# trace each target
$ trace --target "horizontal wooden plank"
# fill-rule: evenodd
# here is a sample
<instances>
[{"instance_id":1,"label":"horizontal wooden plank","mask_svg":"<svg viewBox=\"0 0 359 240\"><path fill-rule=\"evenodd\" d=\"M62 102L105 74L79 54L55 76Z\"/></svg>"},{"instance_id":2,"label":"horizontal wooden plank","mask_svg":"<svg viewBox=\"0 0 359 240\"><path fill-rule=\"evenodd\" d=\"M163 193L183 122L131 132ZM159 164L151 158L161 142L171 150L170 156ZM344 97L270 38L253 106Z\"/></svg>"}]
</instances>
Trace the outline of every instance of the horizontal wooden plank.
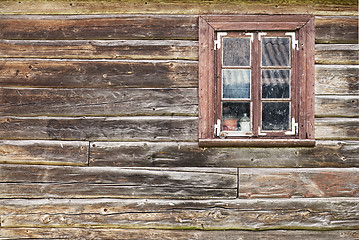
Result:
<instances>
[{"instance_id":1,"label":"horizontal wooden plank","mask_svg":"<svg viewBox=\"0 0 359 240\"><path fill-rule=\"evenodd\" d=\"M359 142L351 141L342 142L334 141L317 141L315 148L203 148L199 148L197 143L189 143L181 142L179 143L167 142L156 143L152 142L92 142L90 146L90 166L97 166L138 167L242 167L266 167L270 168L283 167L359 167Z\"/></svg>"},{"instance_id":2,"label":"horizontal wooden plank","mask_svg":"<svg viewBox=\"0 0 359 240\"><path fill-rule=\"evenodd\" d=\"M0 117L0 135L1 139L41 139L64 140L83 140L126 141L138 141L142 140L153 141L197 141L197 117L189 117L149 116L147 117Z\"/></svg>"},{"instance_id":3,"label":"horizontal wooden plank","mask_svg":"<svg viewBox=\"0 0 359 240\"><path fill-rule=\"evenodd\" d=\"M14 141L0 140L0 163L29 164L36 164L59 165L81 165L83 166L88 165L88 159L89 143L87 142L56 141L36 141L32 140L24 141Z\"/></svg>"},{"instance_id":4,"label":"horizontal wooden plank","mask_svg":"<svg viewBox=\"0 0 359 240\"><path fill-rule=\"evenodd\" d=\"M63 0L54 1L44 0L17 1L11 0L2 0L0 7L0 13L5 14L97 14L138 13L142 14L146 13L161 14L206 14L210 13L219 14L227 13L238 14L281 14L286 13L290 14L297 13L309 13L321 15L357 15L357 2L353 0L340 1L330 0L321 1L317 0L298 1L292 0L287 0L279 2L272 0L259 0L254 3L246 0L238 0L229 2L224 0L205 2L198 4L198 0L170 1L161 1L129 0L121 1L121 6L119 7L117 2L107 1L90 0L85 3L80 0L74 0L70 2Z\"/></svg>"},{"instance_id":5,"label":"horizontal wooden plank","mask_svg":"<svg viewBox=\"0 0 359 240\"><path fill-rule=\"evenodd\" d=\"M45 139L62 140L123 141L198 141L197 134L198 117L182 117L178 116L174 117L166 116L149 116L147 117L0 117L0 135L1 139L15 140L16 139ZM315 135L318 140L322 139L335 140L355 140L359 139L358 132L358 119L354 118L317 118L315 124Z\"/></svg>"},{"instance_id":6,"label":"horizontal wooden plank","mask_svg":"<svg viewBox=\"0 0 359 240\"><path fill-rule=\"evenodd\" d=\"M358 129L359 123L359 118L320 118L315 120L315 135L316 139L359 139L359 133Z\"/></svg>"},{"instance_id":7,"label":"horizontal wooden plank","mask_svg":"<svg viewBox=\"0 0 359 240\"><path fill-rule=\"evenodd\" d=\"M359 198L313 198L311 199L259 199L194 200L119 199L40 199L36 200L24 199L17 199L0 200L2 206L1 210L2 228L13 227L38 227L42 228L61 227L123 228L191 229L212 230L228 230L232 229L247 230L293 229L317 230L358 229L359 225L357 210L359 206Z\"/></svg>"},{"instance_id":8,"label":"horizontal wooden plank","mask_svg":"<svg viewBox=\"0 0 359 240\"><path fill-rule=\"evenodd\" d=\"M93 40L108 39L120 39L124 40L137 39L156 39L160 40L173 39L177 39L198 40L198 16L194 15L88 15L77 16L75 15L59 16L51 16L27 15L23 16L15 15L0 15L0 25L2 30L0 34L0 39L27 40L33 39L52 40L74 40L89 39ZM358 43L358 18L349 16L324 16L316 18L316 43L346 43L350 44ZM78 54L74 53L72 54L78 57L87 52L92 50L98 54L103 54L103 50L111 51L106 46L114 42L96 42L78 42L78 44L65 41L50 42L44 41L33 42L19 41L1 41L7 44L8 52L4 47L2 51L7 52L6 56L16 56L21 53L21 49L26 50L26 46L33 45L39 49L33 49L34 55L37 51L42 57L46 53L46 49L50 49L56 53L66 56L72 49L77 49ZM121 46L117 46L117 49L127 54L126 48L122 50ZM133 48L129 47L131 49L135 49L141 47L136 44ZM144 52L149 51L148 47L144 46ZM117 53L110 53L112 57ZM60 48L56 52L56 46ZM115 50L115 45L111 47ZM170 50L175 51L171 47Z\"/></svg>"},{"instance_id":9,"label":"horizontal wooden plank","mask_svg":"<svg viewBox=\"0 0 359 240\"><path fill-rule=\"evenodd\" d=\"M316 79L315 86L315 93L318 94L359 94L359 65L316 65L315 70Z\"/></svg>"},{"instance_id":10,"label":"horizontal wooden plank","mask_svg":"<svg viewBox=\"0 0 359 240\"><path fill-rule=\"evenodd\" d=\"M315 96L315 115L318 117L359 117L359 95L323 95Z\"/></svg>"},{"instance_id":11,"label":"horizontal wooden plank","mask_svg":"<svg viewBox=\"0 0 359 240\"><path fill-rule=\"evenodd\" d=\"M197 39L197 16L154 15L92 15L78 16L74 15L56 16L37 16L29 15L25 16L11 15L2 15L0 18L0 26L2 30L0 34L0 39L20 39L18 40L28 39L115 39Z\"/></svg>"},{"instance_id":12,"label":"horizontal wooden plank","mask_svg":"<svg viewBox=\"0 0 359 240\"><path fill-rule=\"evenodd\" d=\"M274 239L279 240L295 239L320 240L336 239L351 240L359 239L359 232L356 230L342 230L324 231L286 230L251 231L230 230L222 231L183 230L171 230L149 229L120 229L114 228L108 229L104 228L100 229L80 228L32 228L27 227L23 228L0 228L0 237L8 239L23 239L21 238L42 239L59 238L75 239L85 235L90 239L134 239L141 239L144 237L149 240L162 240L175 239L180 240L197 239L218 240L216 239L236 240L240 239L253 240L270 240Z\"/></svg>"},{"instance_id":13,"label":"horizontal wooden plank","mask_svg":"<svg viewBox=\"0 0 359 240\"><path fill-rule=\"evenodd\" d=\"M65 87L69 88L76 87L107 88L132 87L137 87L141 88L148 87L157 88L180 87L197 87L198 83L198 63L193 61L115 61L107 60L109 61L63 60L45 60L41 59L29 60L22 60L0 59L0 86L42 87Z\"/></svg>"},{"instance_id":14,"label":"horizontal wooden plank","mask_svg":"<svg viewBox=\"0 0 359 240\"><path fill-rule=\"evenodd\" d=\"M108 116L131 115L192 115L196 116L198 105L196 88L157 89L130 88L112 89L82 89L84 88L68 89L38 88L0 88L0 95L2 95L4 100L0 104L0 115L5 116L13 115L28 116L36 116L40 115L51 116Z\"/></svg>"},{"instance_id":15,"label":"horizontal wooden plank","mask_svg":"<svg viewBox=\"0 0 359 240\"><path fill-rule=\"evenodd\" d=\"M359 197L359 168L353 168L339 169L335 168L315 169L302 168L300 169L289 169L285 168L277 169L270 169L258 168L254 169L248 168L239 168L239 198L272 198L311 197Z\"/></svg>"},{"instance_id":16,"label":"horizontal wooden plank","mask_svg":"<svg viewBox=\"0 0 359 240\"><path fill-rule=\"evenodd\" d=\"M358 43L358 17L350 17L346 16L340 17L325 16L325 17L318 16L315 20L316 43L354 43L352 44Z\"/></svg>"},{"instance_id":17,"label":"horizontal wooden plank","mask_svg":"<svg viewBox=\"0 0 359 240\"><path fill-rule=\"evenodd\" d=\"M109 197L124 198L133 197L137 198L141 197L146 198L182 198L186 199L197 198L235 198L237 193L237 170L233 168L177 168L173 169L167 168L144 168L86 167L49 166L31 165L0 165L1 184L0 193L3 198L32 198L51 197L58 198L71 197L75 198L94 197Z\"/></svg>"},{"instance_id":18,"label":"horizontal wooden plank","mask_svg":"<svg viewBox=\"0 0 359 240\"><path fill-rule=\"evenodd\" d=\"M32 58L66 58L70 59L74 58L79 59L171 59L198 60L198 43L194 41L164 40L83 40L0 40L0 57L9 58L7 57Z\"/></svg>"},{"instance_id":19,"label":"horizontal wooden plank","mask_svg":"<svg viewBox=\"0 0 359 240\"><path fill-rule=\"evenodd\" d=\"M356 44L316 44L315 47L315 60L316 64L337 64L341 65L346 64L359 64L359 46Z\"/></svg>"}]
</instances>

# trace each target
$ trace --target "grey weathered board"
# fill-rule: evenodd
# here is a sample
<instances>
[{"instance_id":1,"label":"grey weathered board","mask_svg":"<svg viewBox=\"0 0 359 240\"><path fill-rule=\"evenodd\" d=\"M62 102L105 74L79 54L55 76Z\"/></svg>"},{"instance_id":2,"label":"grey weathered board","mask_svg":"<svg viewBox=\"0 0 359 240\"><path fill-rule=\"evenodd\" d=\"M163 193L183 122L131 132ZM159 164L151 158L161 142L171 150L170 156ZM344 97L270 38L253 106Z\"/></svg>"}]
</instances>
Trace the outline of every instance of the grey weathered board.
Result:
<instances>
[{"instance_id":1,"label":"grey weathered board","mask_svg":"<svg viewBox=\"0 0 359 240\"><path fill-rule=\"evenodd\" d=\"M165 142L161 143L149 142L92 142L90 145L90 166L147 167L231 167L259 167L264 168L287 167L347 167L359 167L359 143L355 141L318 141L315 148L204 148L206 149L199 148L197 143L173 143Z\"/></svg>"},{"instance_id":2,"label":"grey weathered board","mask_svg":"<svg viewBox=\"0 0 359 240\"><path fill-rule=\"evenodd\" d=\"M3 139L32 139L75 140L87 140L94 141L98 140L105 141L197 141L197 131L198 117L166 116L140 116L138 117L0 117L0 136ZM317 139L340 140L354 140L359 138L357 129L359 121L357 118L318 118L315 124Z\"/></svg>"},{"instance_id":3,"label":"grey weathered board","mask_svg":"<svg viewBox=\"0 0 359 240\"><path fill-rule=\"evenodd\" d=\"M174 198L187 199L226 198L235 198L237 195L237 170L234 168L167 168L139 168L91 167L23 165L0 165L0 194L2 198L39 198L43 197L60 198L88 198L101 197L124 198Z\"/></svg>"},{"instance_id":4,"label":"grey weathered board","mask_svg":"<svg viewBox=\"0 0 359 240\"><path fill-rule=\"evenodd\" d=\"M32 200L28 199L10 200L0 200L2 208L0 214L2 221L2 227L61 227L124 228L144 228L173 229L228 230L232 229L247 230L294 229L316 230L359 229L359 219L357 210L359 206L359 198L316 198L311 199L253 199L247 200L243 199L207 200L188 200L130 199L46 199Z\"/></svg>"},{"instance_id":5,"label":"grey weathered board","mask_svg":"<svg viewBox=\"0 0 359 240\"><path fill-rule=\"evenodd\" d=\"M85 235L87 239L130 239L134 240L146 238L148 240L167 240L171 239L182 240L194 239L201 240L216 240L220 239L233 240L243 239L248 240L274 240L286 240L290 239L297 240L305 239L326 240L330 239L343 240L357 240L359 237L359 231L355 230L320 231L294 230L271 230L263 231L219 230L215 231L189 230L171 230L149 229L131 229L109 228L75 228L77 227L51 228L13 227L15 228L0 228L0 236L7 239L20 238L26 238L42 240L54 238L59 239L63 238L68 239L78 239Z\"/></svg>"}]
</instances>

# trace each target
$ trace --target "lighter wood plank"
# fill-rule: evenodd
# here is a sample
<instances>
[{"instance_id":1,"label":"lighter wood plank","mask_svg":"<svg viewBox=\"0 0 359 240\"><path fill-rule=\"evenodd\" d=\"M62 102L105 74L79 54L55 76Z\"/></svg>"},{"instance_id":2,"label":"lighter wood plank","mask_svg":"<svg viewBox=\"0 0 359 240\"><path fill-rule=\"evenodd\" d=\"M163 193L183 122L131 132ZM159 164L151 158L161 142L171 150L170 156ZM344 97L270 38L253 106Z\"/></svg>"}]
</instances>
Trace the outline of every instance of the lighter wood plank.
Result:
<instances>
[{"instance_id":1,"label":"lighter wood plank","mask_svg":"<svg viewBox=\"0 0 359 240\"><path fill-rule=\"evenodd\" d=\"M216 240L220 239L233 240L243 239L250 240L274 240L272 239L281 240L293 239L320 240L336 239L351 240L359 239L359 232L355 230L318 231L311 231L297 230L293 231L287 230L257 231L243 231L237 230L215 231L187 230L170 230L148 229L122 229L112 228L108 229L72 228L0 228L0 237L9 239L18 238L34 238L38 239L61 238L75 239L81 236L85 236L90 239L114 239L118 238L125 239L140 239L145 238L151 240L162 240L175 239L180 240L197 239Z\"/></svg>"},{"instance_id":2,"label":"lighter wood plank","mask_svg":"<svg viewBox=\"0 0 359 240\"><path fill-rule=\"evenodd\" d=\"M78 89L28 88L0 88L0 93L3 97L4 101L0 103L1 108L0 115L5 116L13 115L28 116L36 116L40 115L51 116L109 116L132 115L188 115L197 116L197 89L193 88L177 89L138 89L134 88L126 89Z\"/></svg>"},{"instance_id":3,"label":"lighter wood plank","mask_svg":"<svg viewBox=\"0 0 359 240\"><path fill-rule=\"evenodd\" d=\"M315 72L316 76L315 91L316 94L359 94L359 65L316 65Z\"/></svg>"},{"instance_id":4,"label":"lighter wood plank","mask_svg":"<svg viewBox=\"0 0 359 240\"><path fill-rule=\"evenodd\" d=\"M249 200L241 199L209 200L174 200L138 199L43 199L34 200L18 199L0 200L1 206L2 228L13 227L83 227L100 228L143 228L176 229L227 230L234 229L247 230L290 229L321 230L350 229L359 229L357 211L359 204L359 198L314 198L312 199L273 199Z\"/></svg>"},{"instance_id":5,"label":"lighter wood plank","mask_svg":"<svg viewBox=\"0 0 359 240\"><path fill-rule=\"evenodd\" d=\"M336 64L340 65L347 64L359 64L359 46L356 44L316 44L315 51L315 60L316 64Z\"/></svg>"},{"instance_id":6,"label":"lighter wood plank","mask_svg":"<svg viewBox=\"0 0 359 240\"><path fill-rule=\"evenodd\" d=\"M338 95L317 95L315 99L316 104L315 107L315 113L316 117L359 117L359 95L344 95L346 96Z\"/></svg>"},{"instance_id":7,"label":"lighter wood plank","mask_svg":"<svg viewBox=\"0 0 359 240\"><path fill-rule=\"evenodd\" d=\"M130 197L141 198L178 198L182 199L203 198L235 198L237 193L236 189L237 185L237 170L229 168L221 168L217 169L211 168L177 168L173 169L167 168L118 168L92 167L88 168L80 167L46 166L24 165L0 165L0 174L1 178L0 189L0 193L3 198L35 198L44 197L65 198L107 197L126 198Z\"/></svg>"},{"instance_id":8,"label":"lighter wood plank","mask_svg":"<svg viewBox=\"0 0 359 240\"><path fill-rule=\"evenodd\" d=\"M166 142L157 143L151 142L93 142L90 146L90 166L146 167L237 167L260 167L264 168L289 167L359 167L359 142L353 141L317 141L315 148L203 148L199 148L197 143L192 143L178 142L180 143Z\"/></svg>"},{"instance_id":9,"label":"lighter wood plank","mask_svg":"<svg viewBox=\"0 0 359 240\"><path fill-rule=\"evenodd\" d=\"M359 168L339 169L335 168L315 169L302 168L300 169L291 169L283 168L273 169L257 168L259 169L240 168L239 173L239 198L286 198L315 197L359 197L359 193L358 189L359 185Z\"/></svg>"},{"instance_id":10,"label":"lighter wood plank","mask_svg":"<svg viewBox=\"0 0 359 240\"><path fill-rule=\"evenodd\" d=\"M38 141L34 140L22 141L0 140L0 163L27 164L61 165L75 165L84 166L88 165L88 159L89 143L87 142L56 141Z\"/></svg>"},{"instance_id":11,"label":"lighter wood plank","mask_svg":"<svg viewBox=\"0 0 359 240\"><path fill-rule=\"evenodd\" d=\"M359 123L359 119L357 118L320 118L315 120L315 133L316 139L329 139L333 140L335 139L339 140L340 139L359 139L359 133L358 129Z\"/></svg>"}]
</instances>

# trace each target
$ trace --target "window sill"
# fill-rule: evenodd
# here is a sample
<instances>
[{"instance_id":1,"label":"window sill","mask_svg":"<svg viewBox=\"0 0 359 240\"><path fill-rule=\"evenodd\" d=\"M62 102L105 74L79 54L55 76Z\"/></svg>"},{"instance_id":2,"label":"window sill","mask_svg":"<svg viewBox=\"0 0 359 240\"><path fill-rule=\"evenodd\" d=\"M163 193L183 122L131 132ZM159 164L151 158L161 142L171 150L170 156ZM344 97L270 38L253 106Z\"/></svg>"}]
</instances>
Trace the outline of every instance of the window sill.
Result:
<instances>
[{"instance_id":1,"label":"window sill","mask_svg":"<svg viewBox=\"0 0 359 240\"><path fill-rule=\"evenodd\" d=\"M199 147L314 147L316 143L314 139L199 139Z\"/></svg>"}]
</instances>

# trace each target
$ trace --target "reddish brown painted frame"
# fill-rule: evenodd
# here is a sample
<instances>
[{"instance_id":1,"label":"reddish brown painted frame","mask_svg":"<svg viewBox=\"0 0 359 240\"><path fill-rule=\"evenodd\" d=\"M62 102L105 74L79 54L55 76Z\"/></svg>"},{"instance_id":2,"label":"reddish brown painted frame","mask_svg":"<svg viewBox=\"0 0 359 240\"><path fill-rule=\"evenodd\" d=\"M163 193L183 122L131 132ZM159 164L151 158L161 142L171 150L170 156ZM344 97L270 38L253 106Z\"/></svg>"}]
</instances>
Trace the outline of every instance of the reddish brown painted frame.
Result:
<instances>
[{"instance_id":1,"label":"reddish brown painted frame","mask_svg":"<svg viewBox=\"0 0 359 240\"><path fill-rule=\"evenodd\" d=\"M314 37L314 17L311 15L208 15L199 17L199 145L203 147L234 147L238 146L253 147L309 146L315 146L314 133L314 50L315 46ZM297 97L298 111L299 137L295 138L268 138L264 137L253 139L242 137L235 139L220 139L215 136L214 131L215 117L217 109L215 99L215 80L216 70L214 46L215 31L229 31L233 30L246 30L250 31L263 30L275 30L298 31L300 45L299 50L298 64L296 72L300 75L299 80L296 84L301 90Z\"/></svg>"}]
</instances>

